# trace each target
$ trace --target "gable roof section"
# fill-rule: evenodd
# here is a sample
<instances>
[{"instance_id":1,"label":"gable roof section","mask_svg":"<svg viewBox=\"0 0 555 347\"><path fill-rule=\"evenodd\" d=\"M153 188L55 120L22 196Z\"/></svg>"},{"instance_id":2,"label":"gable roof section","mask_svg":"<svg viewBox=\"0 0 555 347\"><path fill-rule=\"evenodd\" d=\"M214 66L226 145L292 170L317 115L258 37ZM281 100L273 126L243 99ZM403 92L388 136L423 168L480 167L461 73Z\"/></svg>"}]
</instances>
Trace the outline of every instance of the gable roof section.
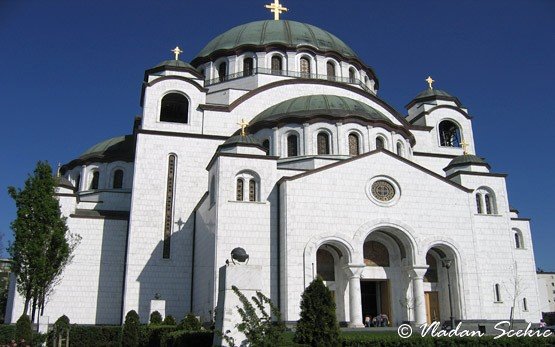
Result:
<instances>
[{"instance_id":1,"label":"gable roof section","mask_svg":"<svg viewBox=\"0 0 555 347\"><path fill-rule=\"evenodd\" d=\"M377 149L352 158L341 161L327 165L321 167L313 170L296 175L292 176L284 176L278 181L278 185L286 181L291 181L295 180L333 168L337 166L343 165L353 161L368 157L381 152L391 157L417 169L452 186L465 192L470 193L474 190L465 187L419 165L413 162L399 156L389 151L382 149Z\"/></svg>"}]
</instances>

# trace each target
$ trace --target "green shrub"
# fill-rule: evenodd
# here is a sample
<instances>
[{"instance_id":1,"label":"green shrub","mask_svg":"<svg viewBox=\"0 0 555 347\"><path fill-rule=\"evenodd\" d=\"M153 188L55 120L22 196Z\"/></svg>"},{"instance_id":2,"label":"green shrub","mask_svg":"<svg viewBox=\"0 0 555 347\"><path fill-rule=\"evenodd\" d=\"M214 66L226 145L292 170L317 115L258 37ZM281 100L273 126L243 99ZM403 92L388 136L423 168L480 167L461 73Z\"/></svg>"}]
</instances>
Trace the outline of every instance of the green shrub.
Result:
<instances>
[{"instance_id":1,"label":"green shrub","mask_svg":"<svg viewBox=\"0 0 555 347\"><path fill-rule=\"evenodd\" d=\"M141 343L141 346L156 347L163 346L162 341L164 336L177 330L178 329L176 325L149 325L146 329L146 337L145 342Z\"/></svg>"},{"instance_id":2,"label":"green shrub","mask_svg":"<svg viewBox=\"0 0 555 347\"><path fill-rule=\"evenodd\" d=\"M176 321L174 317L170 315L167 315L164 320L163 323L165 325L176 325Z\"/></svg>"},{"instance_id":3,"label":"green shrub","mask_svg":"<svg viewBox=\"0 0 555 347\"><path fill-rule=\"evenodd\" d=\"M125 320L122 335L122 347L138 347L140 340L140 322L139 317L136 311L132 310L127 313Z\"/></svg>"},{"instance_id":4,"label":"green shrub","mask_svg":"<svg viewBox=\"0 0 555 347\"><path fill-rule=\"evenodd\" d=\"M385 347L398 347L402 346L417 347L472 347L476 346L523 347L535 347L552 346L555 342L555 338L539 338L535 337L517 338L515 337L511 338L503 337L495 340L493 336L477 337L451 337L453 338L443 337L440 338L413 336L407 339L401 339L396 333L390 334L356 333L341 333L342 346L347 347L368 347L372 346Z\"/></svg>"},{"instance_id":5,"label":"green shrub","mask_svg":"<svg viewBox=\"0 0 555 347\"><path fill-rule=\"evenodd\" d=\"M157 311L155 311L151 313L150 318L150 324L162 324L162 318L161 314Z\"/></svg>"},{"instance_id":6,"label":"green shrub","mask_svg":"<svg viewBox=\"0 0 555 347\"><path fill-rule=\"evenodd\" d=\"M339 327L336 319L335 308L335 303L331 293L325 285L320 277L317 277L305 290L302 295L301 302L301 312L294 339L295 342L300 343L321 346L337 346L339 343Z\"/></svg>"},{"instance_id":7,"label":"green shrub","mask_svg":"<svg viewBox=\"0 0 555 347\"><path fill-rule=\"evenodd\" d=\"M6 325L2 324L1 326L0 324L0 344L7 344L13 340L15 340L15 325Z\"/></svg>"},{"instance_id":8,"label":"green shrub","mask_svg":"<svg viewBox=\"0 0 555 347\"><path fill-rule=\"evenodd\" d=\"M161 346L170 347L183 347L187 346L204 347L208 347L212 346L213 338L213 332L209 331L198 331L194 332L181 330L164 335L161 342Z\"/></svg>"},{"instance_id":9,"label":"green shrub","mask_svg":"<svg viewBox=\"0 0 555 347\"><path fill-rule=\"evenodd\" d=\"M32 341L33 335L33 333L30 319L28 315L24 314L17 320L15 328L15 338L17 342L24 340L28 342Z\"/></svg>"},{"instance_id":10,"label":"green shrub","mask_svg":"<svg viewBox=\"0 0 555 347\"><path fill-rule=\"evenodd\" d=\"M120 342L122 338L122 326L116 326L71 325L70 330L70 346L81 347L81 346L94 347L113 347L120 346Z\"/></svg>"},{"instance_id":11,"label":"green shrub","mask_svg":"<svg viewBox=\"0 0 555 347\"><path fill-rule=\"evenodd\" d=\"M191 313L188 313L180 323L179 325L179 329L189 331L200 331L202 327L202 325L198 319L197 320L196 316Z\"/></svg>"}]
</instances>

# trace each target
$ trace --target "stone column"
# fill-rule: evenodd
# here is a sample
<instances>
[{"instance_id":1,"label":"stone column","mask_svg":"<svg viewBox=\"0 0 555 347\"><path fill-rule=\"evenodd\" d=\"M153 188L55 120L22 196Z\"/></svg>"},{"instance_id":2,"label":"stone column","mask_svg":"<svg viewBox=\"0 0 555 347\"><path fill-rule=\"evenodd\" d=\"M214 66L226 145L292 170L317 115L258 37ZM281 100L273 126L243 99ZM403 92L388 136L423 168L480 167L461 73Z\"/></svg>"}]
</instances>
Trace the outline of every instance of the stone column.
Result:
<instances>
[{"instance_id":1,"label":"stone column","mask_svg":"<svg viewBox=\"0 0 555 347\"><path fill-rule=\"evenodd\" d=\"M310 124L308 123L303 123L303 138L301 144L302 146L304 143L303 150L304 153L300 154L300 147L299 150L299 155L305 155L303 156L309 155L311 149L311 145L312 141L309 131L309 128Z\"/></svg>"},{"instance_id":2,"label":"stone column","mask_svg":"<svg viewBox=\"0 0 555 347\"><path fill-rule=\"evenodd\" d=\"M365 266L364 264L350 264L345 267L345 270L349 279L349 308L350 320L349 327L363 327L362 306L361 299L360 276Z\"/></svg>"},{"instance_id":3,"label":"stone column","mask_svg":"<svg viewBox=\"0 0 555 347\"><path fill-rule=\"evenodd\" d=\"M270 155L276 156L283 156L285 157L287 153L281 153L281 155L280 154L281 148L280 144L280 140L278 130L280 130L276 127L272 128L273 133L272 136L272 142L271 151Z\"/></svg>"},{"instance_id":4,"label":"stone column","mask_svg":"<svg viewBox=\"0 0 555 347\"><path fill-rule=\"evenodd\" d=\"M348 144L345 146L342 129L343 123L337 121L336 126L336 130L337 134L335 142L335 150L332 149L332 154L341 155L348 155L349 153L348 148ZM347 147L347 151L343 151L345 147ZM334 144L333 142L332 145Z\"/></svg>"},{"instance_id":5,"label":"stone column","mask_svg":"<svg viewBox=\"0 0 555 347\"><path fill-rule=\"evenodd\" d=\"M425 300L423 280L424 274L426 273L428 266L415 266L409 270L410 276L412 280L413 296L414 320L417 327L427 322Z\"/></svg>"},{"instance_id":6,"label":"stone column","mask_svg":"<svg viewBox=\"0 0 555 347\"><path fill-rule=\"evenodd\" d=\"M86 165L82 165L81 169L80 180L80 187L76 187L80 190L78 191L83 191L87 189L87 184L86 169Z\"/></svg>"}]
</instances>

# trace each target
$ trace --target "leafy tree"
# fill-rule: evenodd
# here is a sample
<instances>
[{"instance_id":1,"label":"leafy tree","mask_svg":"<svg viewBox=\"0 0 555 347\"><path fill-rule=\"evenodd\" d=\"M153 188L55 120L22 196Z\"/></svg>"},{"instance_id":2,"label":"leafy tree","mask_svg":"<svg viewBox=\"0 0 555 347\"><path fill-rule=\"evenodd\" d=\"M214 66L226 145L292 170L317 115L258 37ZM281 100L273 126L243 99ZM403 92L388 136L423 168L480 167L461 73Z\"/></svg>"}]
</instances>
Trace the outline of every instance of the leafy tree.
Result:
<instances>
[{"instance_id":1,"label":"leafy tree","mask_svg":"<svg viewBox=\"0 0 555 347\"><path fill-rule=\"evenodd\" d=\"M32 341L33 333L31 325L31 321L28 315L24 314L22 314L20 318L17 320L15 330L15 337L17 342L20 342L22 339L29 343Z\"/></svg>"},{"instance_id":2,"label":"leafy tree","mask_svg":"<svg viewBox=\"0 0 555 347\"><path fill-rule=\"evenodd\" d=\"M200 322L196 317L196 316L191 313L190 313L185 316L185 318L180 322L179 327L180 329L190 331L199 331L203 328Z\"/></svg>"},{"instance_id":3,"label":"leafy tree","mask_svg":"<svg viewBox=\"0 0 555 347\"><path fill-rule=\"evenodd\" d=\"M65 345L69 345L69 341L70 320L66 315L62 315L62 316L58 318L54 324L54 327L52 333L53 344L56 346L62 346L62 341L65 341Z\"/></svg>"},{"instance_id":4,"label":"leafy tree","mask_svg":"<svg viewBox=\"0 0 555 347\"><path fill-rule=\"evenodd\" d=\"M151 313L150 318L150 324L160 324L162 323L162 319L161 314L157 311L155 311Z\"/></svg>"},{"instance_id":5,"label":"leafy tree","mask_svg":"<svg viewBox=\"0 0 555 347\"><path fill-rule=\"evenodd\" d=\"M305 290L302 295L300 320L298 322L294 338L295 342L303 344L309 344L313 346L337 346L339 343L339 329L335 312L335 303L331 293L325 285L320 277L317 277Z\"/></svg>"},{"instance_id":6,"label":"leafy tree","mask_svg":"<svg viewBox=\"0 0 555 347\"><path fill-rule=\"evenodd\" d=\"M165 325L176 325L176 321L174 317L170 315L167 315L164 320L163 323Z\"/></svg>"},{"instance_id":7,"label":"leafy tree","mask_svg":"<svg viewBox=\"0 0 555 347\"><path fill-rule=\"evenodd\" d=\"M69 233L64 217L62 217L58 200L54 196L57 177L52 177L52 171L49 163L38 161L33 174L28 176L23 189L8 188L9 195L14 199L17 209L17 218L10 224L14 234L14 240L8 249L13 261L12 271L17 275L17 290L25 298L24 313L28 312L30 304L32 309L31 319L34 320L37 309L42 313L46 300L59 280L61 274L66 265L71 261L73 251L80 238Z\"/></svg>"},{"instance_id":8,"label":"leafy tree","mask_svg":"<svg viewBox=\"0 0 555 347\"><path fill-rule=\"evenodd\" d=\"M282 345L282 337L285 330L285 325L281 318L281 314L278 308L274 305L270 299L260 292L257 291L255 296L251 298L255 306L240 292L236 286L232 286L232 289L239 299L243 307L237 307L243 322L237 326L239 331L244 333L248 341L250 346L256 347L265 346L277 346ZM233 339L224 337L228 343ZM257 308L260 313L260 318L257 313ZM269 313L267 307L271 308Z\"/></svg>"},{"instance_id":9,"label":"leafy tree","mask_svg":"<svg viewBox=\"0 0 555 347\"><path fill-rule=\"evenodd\" d=\"M140 343L140 321L139 316L136 311L132 310L126 314L124 325L123 327L122 340L122 347L138 347Z\"/></svg>"}]
</instances>

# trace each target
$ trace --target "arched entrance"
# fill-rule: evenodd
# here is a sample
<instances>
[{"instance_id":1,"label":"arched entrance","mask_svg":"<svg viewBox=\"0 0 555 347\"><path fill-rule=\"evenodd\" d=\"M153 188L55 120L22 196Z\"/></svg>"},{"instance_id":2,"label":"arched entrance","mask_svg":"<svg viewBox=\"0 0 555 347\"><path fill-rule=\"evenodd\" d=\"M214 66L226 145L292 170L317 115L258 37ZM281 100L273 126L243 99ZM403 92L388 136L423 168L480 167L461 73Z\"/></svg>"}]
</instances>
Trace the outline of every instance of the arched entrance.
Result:
<instances>
[{"instance_id":1,"label":"arched entrance","mask_svg":"<svg viewBox=\"0 0 555 347\"><path fill-rule=\"evenodd\" d=\"M426 312L426 319L428 323L435 321L446 323L450 323L452 316L454 321L459 320L461 316L459 281L459 272L460 262L457 254L451 246L443 244L436 244L429 248L426 254L426 261L428 268L424 276L424 289Z\"/></svg>"},{"instance_id":2,"label":"arched entrance","mask_svg":"<svg viewBox=\"0 0 555 347\"><path fill-rule=\"evenodd\" d=\"M326 286L332 293L336 306L336 317L340 322L349 320L347 319L345 306L346 298L347 280L344 270L348 263L347 257L344 250L330 242L331 243L325 243L319 247L316 253L316 276L320 276Z\"/></svg>"}]
</instances>

